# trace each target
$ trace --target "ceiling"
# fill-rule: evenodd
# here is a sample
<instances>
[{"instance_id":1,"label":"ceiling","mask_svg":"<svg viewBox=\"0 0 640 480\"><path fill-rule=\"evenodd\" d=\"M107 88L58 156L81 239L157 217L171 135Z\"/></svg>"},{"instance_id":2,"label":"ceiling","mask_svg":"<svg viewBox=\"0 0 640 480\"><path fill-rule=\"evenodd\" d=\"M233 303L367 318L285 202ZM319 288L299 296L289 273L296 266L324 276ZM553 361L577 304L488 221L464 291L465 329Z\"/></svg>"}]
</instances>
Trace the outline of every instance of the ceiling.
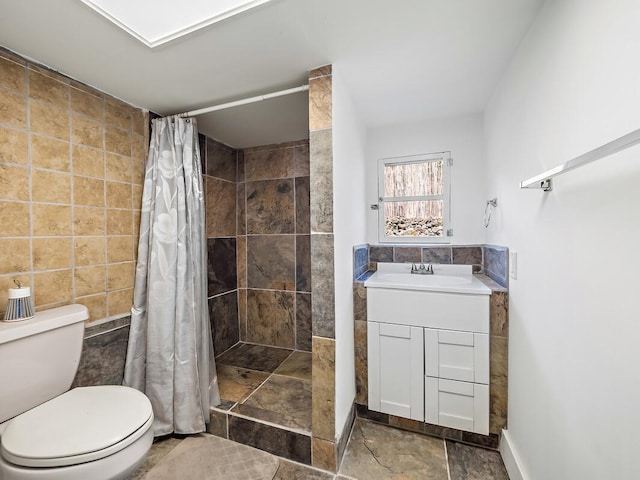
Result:
<instances>
[{"instance_id":1,"label":"ceiling","mask_svg":"<svg viewBox=\"0 0 640 480\"><path fill-rule=\"evenodd\" d=\"M515 50L544 0L331 0L274 0L151 49L77 0L0 0L0 45L137 106L166 115L303 85L309 69L331 63L350 90L356 110L367 128L481 112ZM200 130L232 146L243 147L307 138L307 94L302 93L198 117Z\"/></svg>"}]
</instances>

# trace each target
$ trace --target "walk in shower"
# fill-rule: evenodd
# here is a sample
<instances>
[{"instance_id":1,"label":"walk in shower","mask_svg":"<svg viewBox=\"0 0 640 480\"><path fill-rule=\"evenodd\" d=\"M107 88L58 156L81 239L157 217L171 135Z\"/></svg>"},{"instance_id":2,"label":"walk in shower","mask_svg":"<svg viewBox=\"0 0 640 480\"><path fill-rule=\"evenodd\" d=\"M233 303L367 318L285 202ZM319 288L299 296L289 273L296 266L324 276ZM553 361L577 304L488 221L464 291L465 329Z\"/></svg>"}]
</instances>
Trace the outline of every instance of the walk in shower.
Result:
<instances>
[{"instance_id":1,"label":"walk in shower","mask_svg":"<svg viewBox=\"0 0 640 480\"><path fill-rule=\"evenodd\" d=\"M208 249L209 308L222 404L213 410L209 431L216 434L309 464L312 400L311 375L311 275L309 189L309 143L307 139L288 143L236 149L200 135L200 146L204 163ZM270 431L265 439L264 428Z\"/></svg>"}]
</instances>

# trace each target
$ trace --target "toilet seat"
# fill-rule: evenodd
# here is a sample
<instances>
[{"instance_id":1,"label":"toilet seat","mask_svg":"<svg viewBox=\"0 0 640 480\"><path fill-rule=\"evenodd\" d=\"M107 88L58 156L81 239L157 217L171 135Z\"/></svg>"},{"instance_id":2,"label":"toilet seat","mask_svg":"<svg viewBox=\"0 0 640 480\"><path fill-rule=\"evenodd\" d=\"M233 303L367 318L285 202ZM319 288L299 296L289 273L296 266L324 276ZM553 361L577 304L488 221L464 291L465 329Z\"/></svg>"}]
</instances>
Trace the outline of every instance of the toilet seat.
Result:
<instances>
[{"instance_id":1,"label":"toilet seat","mask_svg":"<svg viewBox=\"0 0 640 480\"><path fill-rule=\"evenodd\" d=\"M0 440L2 457L12 464L27 467L57 467L80 464L100 459L118 452L142 437L149 429L153 421L152 407L147 397L137 390L122 386L96 386L75 388L10 420Z\"/></svg>"}]
</instances>

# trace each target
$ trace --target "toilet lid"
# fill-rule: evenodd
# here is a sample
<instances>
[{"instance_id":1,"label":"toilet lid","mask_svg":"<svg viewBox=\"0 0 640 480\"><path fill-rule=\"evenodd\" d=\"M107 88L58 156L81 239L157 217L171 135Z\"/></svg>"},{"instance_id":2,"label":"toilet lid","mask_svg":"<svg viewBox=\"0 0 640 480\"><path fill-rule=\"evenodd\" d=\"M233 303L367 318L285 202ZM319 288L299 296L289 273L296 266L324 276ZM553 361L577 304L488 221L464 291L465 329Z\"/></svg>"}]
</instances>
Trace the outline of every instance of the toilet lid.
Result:
<instances>
[{"instance_id":1,"label":"toilet lid","mask_svg":"<svg viewBox=\"0 0 640 480\"><path fill-rule=\"evenodd\" d=\"M106 457L124 448L135 441L145 433L153 421L152 407L147 397L137 390L122 386L96 386L76 388L69 391L12 419L8 424L0 439L3 457L10 462L18 465L34 467L46 467L78 464Z\"/></svg>"}]
</instances>

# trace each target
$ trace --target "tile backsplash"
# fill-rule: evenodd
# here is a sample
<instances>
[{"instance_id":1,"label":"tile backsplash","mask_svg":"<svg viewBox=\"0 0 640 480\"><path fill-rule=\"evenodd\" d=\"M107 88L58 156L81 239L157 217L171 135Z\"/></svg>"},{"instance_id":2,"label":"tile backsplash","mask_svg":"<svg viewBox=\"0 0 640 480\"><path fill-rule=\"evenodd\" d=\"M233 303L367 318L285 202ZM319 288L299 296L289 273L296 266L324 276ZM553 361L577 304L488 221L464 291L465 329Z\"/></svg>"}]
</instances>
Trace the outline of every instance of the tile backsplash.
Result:
<instances>
[{"instance_id":1,"label":"tile backsplash","mask_svg":"<svg viewBox=\"0 0 640 480\"><path fill-rule=\"evenodd\" d=\"M506 247L493 245L485 245L483 248L484 252L483 263L483 267L484 273L499 284L505 288L508 284L508 248Z\"/></svg>"},{"instance_id":2,"label":"tile backsplash","mask_svg":"<svg viewBox=\"0 0 640 480\"><path fill-rule=\"evenodd\" d=\"M27 61L7 51L0 52L0 313L6 308L6 290L13 286L14 278L32 289L37 310L72 303L84 304L89 308L91 321L128 314L132 297L145 160L148 148L148 113L62 75Z\"/></svg>"},{"instance_id":3,"label":"tile backsplash","mask_svg":"<svg viewBox=\"0 0 640 480\"><path fill-rule=\"evenodd\" d=\"M358 278L368 270L373 269L378 262L417 263L472 265L475 273L483 272L502 287L508 287L508 248L494 245L465 245L443 246L397 246L359 245L354 247L354 279Z\"/></svg>"}]
</instances>

